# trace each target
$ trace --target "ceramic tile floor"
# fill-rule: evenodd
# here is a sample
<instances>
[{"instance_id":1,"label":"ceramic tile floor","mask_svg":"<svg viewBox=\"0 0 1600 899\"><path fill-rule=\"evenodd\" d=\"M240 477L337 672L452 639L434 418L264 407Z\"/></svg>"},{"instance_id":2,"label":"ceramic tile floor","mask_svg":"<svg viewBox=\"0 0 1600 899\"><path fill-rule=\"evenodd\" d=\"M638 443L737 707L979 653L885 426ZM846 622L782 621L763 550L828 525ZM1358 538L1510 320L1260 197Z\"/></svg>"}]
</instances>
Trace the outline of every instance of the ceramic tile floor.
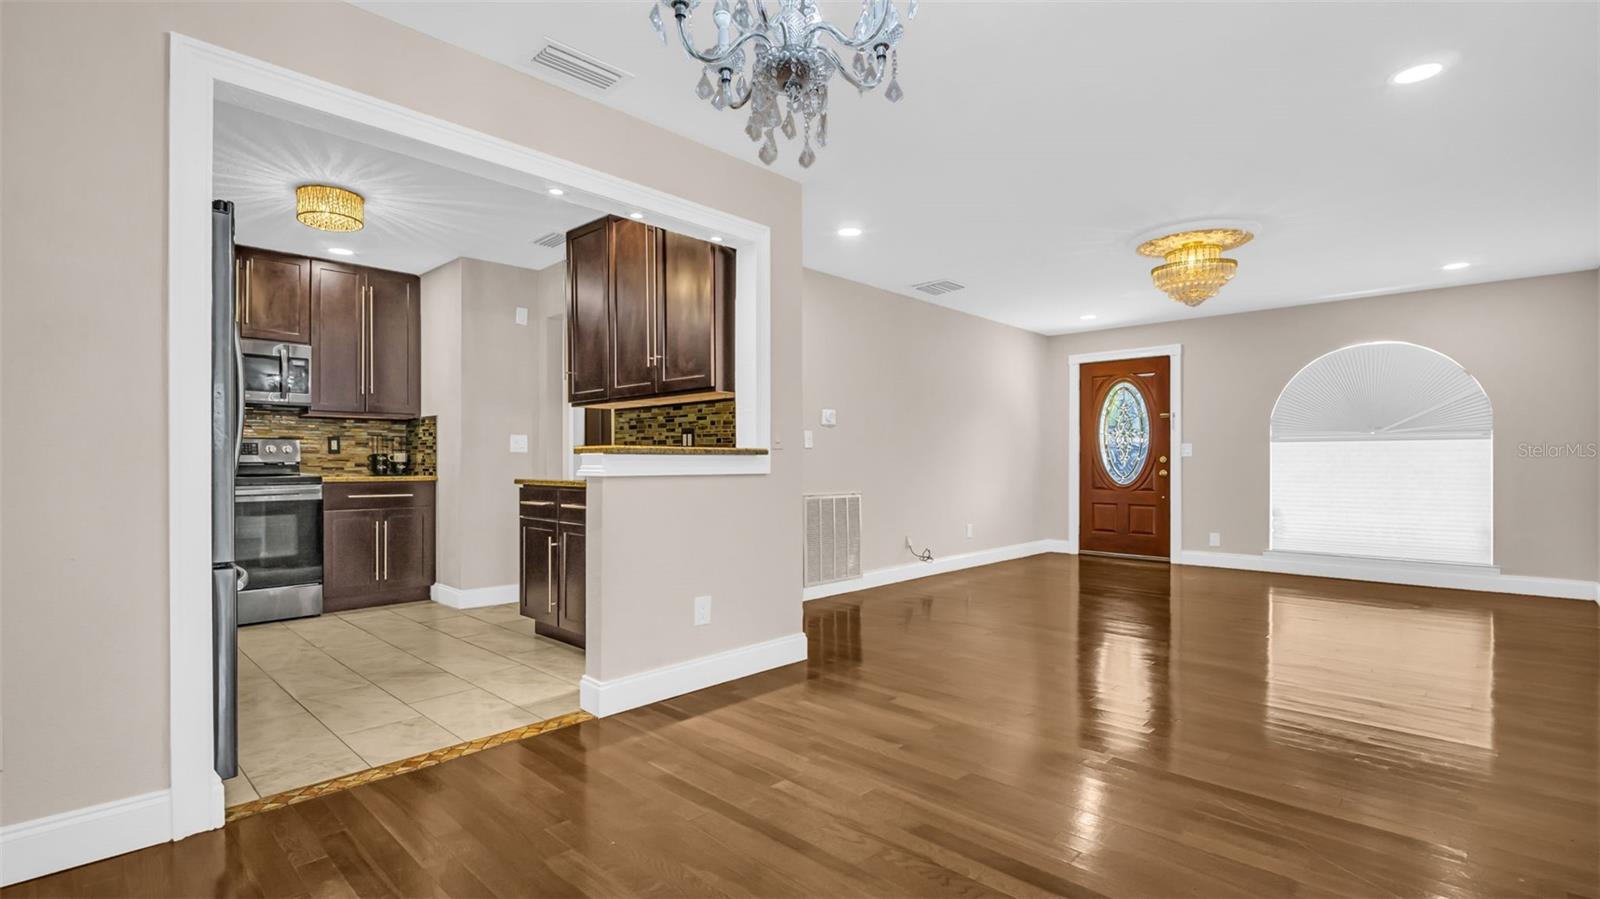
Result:
<instances>
[{"instance_id":1,"label":"ceramic tile floor","mask_svg":"<svg viewBox=\"0 0 1600 899\"><path fill-rule=\"evenodd\" d=\"M572 712L579 708L578 683L584 671L584 651L535 634L533 622L519 615L515 604L457 611L430 601L323 615L315 618L248 626L239 631L239 776L224 782L229 806Z\"/></svg>"}]
</instances>

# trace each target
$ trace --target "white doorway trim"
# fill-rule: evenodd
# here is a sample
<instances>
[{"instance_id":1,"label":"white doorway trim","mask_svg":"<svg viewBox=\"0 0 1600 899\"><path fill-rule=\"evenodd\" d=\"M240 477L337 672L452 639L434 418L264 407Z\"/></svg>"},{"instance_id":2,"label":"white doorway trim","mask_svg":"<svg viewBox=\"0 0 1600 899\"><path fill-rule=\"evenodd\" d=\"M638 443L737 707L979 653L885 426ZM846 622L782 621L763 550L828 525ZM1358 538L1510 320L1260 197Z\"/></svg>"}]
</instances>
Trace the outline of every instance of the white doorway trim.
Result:
<instances>
[{"instance_id":1,"label":"white doorway trim","mask_svg":"<svg viewBox=\"0 0 1600 899\"><path fill-rule=\"evenodd\" d=\"M771 419L770 335L771 243L767 226L524 147L505 140L172 32L169 45L167 322L169 599L170 679L169 691L171 840L223 825L223 788L212 767L212 662L210 576L210 382L211 232L213 109L219 91L246 91L306 108L503 170L517 178L559 183L598 202L598 208L623 214L631 210L685 224L686 234L719 235L738 252L735 323L738 446L769 448ZM750 474L748 459L739 459L724 472L709 463L694 474ZM679 472L665 469L637 474L671 475Z\"/></svg>"},{"instance_id":2,"label":"white doorway trim","mask_svg":"<svg viewBox=\"0 0 1600 899\"><path fill-rule=\"evenodd\" d=\"M1067 553L1079 553L1080 526L1079 465L1081 436L1079 432L1081 365L1088 363L1163 356L1170 358L1171 447L1170 526L1169 558L1176 562L1182 553L1182 423L1182 344L1147 347L1076 354L1068 356L1069 401L1068 420L1068 524Z\"/></svg>"}]
</instances>

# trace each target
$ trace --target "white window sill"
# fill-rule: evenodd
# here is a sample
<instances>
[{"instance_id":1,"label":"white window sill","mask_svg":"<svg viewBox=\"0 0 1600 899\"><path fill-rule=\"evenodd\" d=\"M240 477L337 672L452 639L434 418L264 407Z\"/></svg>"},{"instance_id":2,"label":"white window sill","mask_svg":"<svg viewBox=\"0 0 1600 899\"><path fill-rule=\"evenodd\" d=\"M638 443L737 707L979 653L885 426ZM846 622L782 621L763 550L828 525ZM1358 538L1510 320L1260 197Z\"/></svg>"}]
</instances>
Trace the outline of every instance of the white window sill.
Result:
<instances>
[{"instance_id":1,"label":"white window sill","mask_svg":"<svg viewBox=\"0 0 1600 899\"><path fill-rule=\"evenodd\" d=\"M1306 552L1268 550L1263 554L1266 558L1328 566L1346 566L1368 570L1421 571L1478 575L1493 575L1501 573L1499 567L1491 564L1456 563L1418 561L1388 558Z\"/></svg>"}]
</instances>

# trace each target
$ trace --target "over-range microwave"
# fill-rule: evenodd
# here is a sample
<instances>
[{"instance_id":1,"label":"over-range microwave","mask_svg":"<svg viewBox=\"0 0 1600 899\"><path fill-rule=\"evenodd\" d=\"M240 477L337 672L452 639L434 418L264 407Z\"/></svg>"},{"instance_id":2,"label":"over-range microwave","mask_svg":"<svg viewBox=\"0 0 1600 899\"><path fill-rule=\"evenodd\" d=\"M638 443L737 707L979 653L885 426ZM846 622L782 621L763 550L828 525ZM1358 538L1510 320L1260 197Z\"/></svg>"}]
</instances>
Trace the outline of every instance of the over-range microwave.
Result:
<instances>
[{"instance_id":1,"label":"over-range microwave","mask_svg":"<svg viewBox=\"0 0 1600 899\"><path fill-rule=\"evenodd\" d=\"M307 345L255 339L240 339L243 398L246 403L278 406L309 407L311 403L311 347Z\"/></svg>"}]
</instances>

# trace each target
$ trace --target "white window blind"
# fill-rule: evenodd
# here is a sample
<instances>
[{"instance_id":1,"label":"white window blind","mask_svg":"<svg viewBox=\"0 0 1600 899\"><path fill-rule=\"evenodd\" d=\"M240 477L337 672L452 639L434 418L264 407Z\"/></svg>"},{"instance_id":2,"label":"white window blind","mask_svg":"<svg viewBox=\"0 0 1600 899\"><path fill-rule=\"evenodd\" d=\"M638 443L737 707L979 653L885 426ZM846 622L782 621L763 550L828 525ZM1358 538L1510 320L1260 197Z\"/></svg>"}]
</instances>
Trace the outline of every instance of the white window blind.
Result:
<instances>
[{"instance_id":1,"label":"white window blind","mask_svg":"<svg viewBox=\"0 0 1600 899\"><path fill-rule=\"evenodd\" d=\"M1348 347L1322 357L1302 369L1285 388L1273 412L1271 434L1271 546L1273 550L1434 562L1486 564L1492 563L1492 409L1480 385L1453 360L1427 348L1405 343L1383 342Z\"/></svg>"}]
</instances>

